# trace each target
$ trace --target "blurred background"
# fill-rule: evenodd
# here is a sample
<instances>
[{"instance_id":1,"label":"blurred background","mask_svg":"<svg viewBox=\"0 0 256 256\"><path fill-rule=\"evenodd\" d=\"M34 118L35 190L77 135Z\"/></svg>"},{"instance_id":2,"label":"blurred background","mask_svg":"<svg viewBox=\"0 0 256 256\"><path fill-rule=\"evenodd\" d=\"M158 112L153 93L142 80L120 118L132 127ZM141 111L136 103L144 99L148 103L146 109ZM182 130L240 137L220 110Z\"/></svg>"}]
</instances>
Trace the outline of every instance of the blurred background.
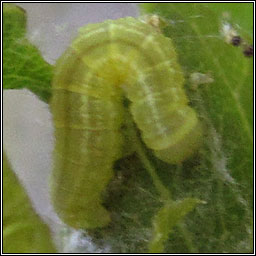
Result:
<instances>
[{"instance_id":1,"label":"blurred background","mask_svg":"<svg viewBox=\"0 0 256 256\"><path fill-rule=\"evenodd\" d=\"M54 143L51 115L47 104L41 101L35 96L27 90L5 90L3 94L3 138L4 148L6 152L14 170L25 187L29 195L36 210L47 223L54 229L59 222L51 206L49 198L48 187L49 175L51 171L52 159L51 157ZM60 56L76 35L78 28L87 24L101 22L107 19L116 19L127 16L138 16L138 7L132 3L19 3L18 5L27 11L28 33L28 37L32 43L38 47L47 62L54 64L56 60Z\"/></svg>"}]
</instances>

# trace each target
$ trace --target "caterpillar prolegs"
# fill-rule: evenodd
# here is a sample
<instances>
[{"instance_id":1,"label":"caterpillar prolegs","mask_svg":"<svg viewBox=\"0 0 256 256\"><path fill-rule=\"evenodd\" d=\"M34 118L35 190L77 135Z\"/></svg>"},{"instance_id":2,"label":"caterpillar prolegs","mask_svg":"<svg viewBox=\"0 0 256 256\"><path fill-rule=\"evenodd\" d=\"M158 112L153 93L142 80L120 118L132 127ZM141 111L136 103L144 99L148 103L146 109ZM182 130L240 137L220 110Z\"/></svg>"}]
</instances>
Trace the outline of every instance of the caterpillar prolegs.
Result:
<instances>
[{"instance_id":1,"label":"caterpillar prolegs","mask_svg":"<svg viewBox=\"0 0 256 256\"><path fill-rule=\"evenodd\" d=\"M52 180L52 200L57 212L64 222L75 228L89 228L102 227L108 224L110 220L109 214L102 205L102 199L101 194L110 180L114 176L112 168L114 161L121 157L121 149L123 142L121 127L125 120L124 115L123 96L131 102L129 109L135 123L141 132L143 140L148 147L154 151L157 157L168 163L179 163L191 155L199 145L201 130L197 116L194 110L188 106L188 100L183 88L184 78L171 40L160 33L151 26L137 19L129 17L123 19L107 21L99 24L94 24L81 28L78 36L57 63L53 85L53 96L51 102L56 137L54 169Z\"/></svg>"}]
</instances>

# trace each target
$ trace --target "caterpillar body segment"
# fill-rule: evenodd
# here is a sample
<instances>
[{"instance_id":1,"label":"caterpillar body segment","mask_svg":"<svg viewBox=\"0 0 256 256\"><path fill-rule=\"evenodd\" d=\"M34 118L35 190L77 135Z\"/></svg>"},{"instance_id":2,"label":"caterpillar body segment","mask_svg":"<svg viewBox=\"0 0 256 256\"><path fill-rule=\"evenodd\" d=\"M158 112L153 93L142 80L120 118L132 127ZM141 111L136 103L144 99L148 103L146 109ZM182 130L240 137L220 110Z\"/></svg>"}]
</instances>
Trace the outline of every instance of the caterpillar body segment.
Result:
<instances>
[{"instance_id":1,"label":"caterpillar body segment","mask_svg":"<svg viewBox=\"0 0 256 256\"><path fill-rule=\"evenodd\" d=\"M81 65L85 67L78 58L76 54L71 55L69 51L65 57L68 62L78 63L76 67L72 66L73 70L65 71L66 62L57 65L56 74L53 85L54 91L51 104L55 128L55 157L54 168L51 187L52 201L56 211L63 221L67 224L75 228L92 228L106 226L110 220L109 214L102 205L102 194L105 188L113 176L112 163L119 158L122 144L122 136L120 130L123 118L122 103L120 98L115 98L117 95L108 95L104 92L105 88L101 91L97 90L102 84L102 79L94 77L83 79L84 74L81 70ZM87 69L82 70L86 73Z\"/></svg>"}]
</instances>

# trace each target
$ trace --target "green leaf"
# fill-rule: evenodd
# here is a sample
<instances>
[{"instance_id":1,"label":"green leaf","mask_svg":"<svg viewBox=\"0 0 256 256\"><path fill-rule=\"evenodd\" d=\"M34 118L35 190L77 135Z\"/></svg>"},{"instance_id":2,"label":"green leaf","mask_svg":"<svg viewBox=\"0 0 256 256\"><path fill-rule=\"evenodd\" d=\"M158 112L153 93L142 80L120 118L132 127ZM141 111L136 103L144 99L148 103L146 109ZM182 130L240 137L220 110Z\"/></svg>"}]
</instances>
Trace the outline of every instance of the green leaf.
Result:
<instances>
[{"instance_id":1,"label":"green leaf","mask_svg":"<svg viewBox=\"0 0 256 256\"><path fill-rule=\"evenodd\" d=\"M238 25L237 28L241 27L241 32L247 33L249 37L250 35L252 38L253 32L253 3L220 3L222 4L216 3L204 3L203 5L207 6L206 7L220 15L227 16L227 20L229 17L230 19L233 23L233 24Z\"/></svg>"},{"instance_id":2,"label":"green leaf","mask_svg":"<svg viewBox=\"0 0 256 256\"><path fill-rule=\"evenodd\" d=\"M186 162L180 170L180 174L175 173L172 178L175 182L175 186L172 186L173 194L180 195L187 193L192 197L199 198L207 202L207 206L196 208L194 216L190 218L186 225L189 230L192 246L186 248L184 232L175 233L183 242L176 239L170 239L165 252L238 253L253 251L250 243L252 234L253 184L253 59L243 55L244 47L251 42L252 38L251 30L253 22L252 16L253 10L253 5L244 3L229 4L216 4L180 3L158 4L141 4L144 12L156 14L166 19L168 25L163 32L173 40L176 46L180 61L187 77L194 72L212 75L214 83L200 86L196 91L192 90L188 81L186 85L192 104L197 110L205 126L204 146L200 153L200 163L192 168ZM223 24L228 22L234 29L239 28L238 33L242 38L243 44L238 48L227 42L221 31Z\"/></svg>"},{"instance_id":3,"label":"green leaf","mask_svg":"<svg viewBox=\"0 0 256 256\"><path fill-rule=\"evenodd\" d=\"M250 15L235 15L237 8L244 14L253 7L243 4L237 5L228 4L217 9L218 5L191 3L153 3L141 5L143 11L152 14L156 14L165 19L167 26L164 30L165 35L171 38L176 46L180 62L187 78L186 87L193 106L197 111L204 126L204 133L203 144L198 156L185 162L180 166L173 166L165 164L154 157L151 152L147 152L160 178L159 182L143 168L152 169L139 153L139 160L132 156L119 161L116 166L117 174L116 178L109 186L105 202L108 209L112 214L112 223L108 228L90 232L97 242L103 241L112 248L112 252L123 253L146 253L149 245L152 251L171 253L237 253L252 252L253 188L252 178L253 166L253 60L243 54L244 48L251 43L252 37L250 33L253 21ZM184 217L180 211L176 216L175 210L168 212L166 206L162 206L162 201L160 182L164 184L172 194L173 204L195 198L207 203L199 205L177 225L171 225L170 229L162 227L161 217L167 217L168 213L173 214L171 220L176 224L175 217ZM227 23L236 30L243 40L242 46L234 47L227 39L228 35L222 35L223 26ZM194 90L189 78L192 73L206 74L214 79L212 83L202 85ZM163 240L155 238L162 232ZM152 219L155 226L152 239ZM160 226L161 232L156 232Z\"/></svg>"},{"instance_id":4,"label":"green leaf","mask_svg":"<svg viewBox=\"0 0 256 256\"><path fill-rule=\"evenodd\" d=\"M19 182L12 170L4 152L3 157L3 253L54 253L56 250L51 240L50 232L47 225L43 222L33 209L30 201L25 191Z\"/></svg>"},{"instance_id":5,"label":"green leaf","mask_svg":"<svg viewBox=\"0 0 256 256\"><path fill-rule=\"evenodd\" d=\"M25 35L26 29L26 14L24 10L12 4L3 3L3 8L3 89L18 89L27 88L37 95L42 100L48 102L51 93L52 66L43 59L38 49L27 40Z\"/></svg>"},{"instance_id":6,"label":"green leaf","mask_svg":"<svg viewBox=\"0 0 256 256\"><path fill-rule=\"evenodd\" d=\"M154 225L154 230L153 237L149 244L149 252L152 253L160 253L164 251L164 244L168 238L168 237L171 232L173 227L189 212L194 209L194 208L200 201L196 199L191 198L187 198L181 201L175 201L177 202L169 201L165 202L164 206L161 208L154 218L153 227Z\"/></svg>"}]
</instances>

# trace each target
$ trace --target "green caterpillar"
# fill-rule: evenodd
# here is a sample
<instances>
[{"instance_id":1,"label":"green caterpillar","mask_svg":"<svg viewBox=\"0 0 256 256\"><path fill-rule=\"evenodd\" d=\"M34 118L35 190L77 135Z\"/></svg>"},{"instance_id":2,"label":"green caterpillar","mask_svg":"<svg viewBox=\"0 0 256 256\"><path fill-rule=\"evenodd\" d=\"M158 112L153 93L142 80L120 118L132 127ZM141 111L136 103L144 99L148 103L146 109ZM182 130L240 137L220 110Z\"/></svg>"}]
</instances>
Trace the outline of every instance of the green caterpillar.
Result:
<instances>
[{"instance_id":1,"label":"green caterpillar","mask_svg":"<svg viewBox=\"0 0 256 256\"><path fill-rule=\"evenodd\" d=\"M130 101L130 111L135 123L141 132L142 138L146 145L153 150L157 157L168 163L179 163L190 156L198 148L201 135L201 127L195 112L188 104L188 100L183 88L184 78L171 40L160 33L153 27L146 23L134 18L129 17L124 19L106 21L102 23L89 25L80 29L79 35L58 61L56 67L51 104L55 128L55 135L56 139L54 168L52 180L52 200L58 214L64 222L75 228L93 228L106 226L110 221L110 215L102 205L102 193L113 176L113 162L121 157L123 140L121 131L121 127L125 120L124 115L123 96Z\"/></svg>"}]
</instances>

